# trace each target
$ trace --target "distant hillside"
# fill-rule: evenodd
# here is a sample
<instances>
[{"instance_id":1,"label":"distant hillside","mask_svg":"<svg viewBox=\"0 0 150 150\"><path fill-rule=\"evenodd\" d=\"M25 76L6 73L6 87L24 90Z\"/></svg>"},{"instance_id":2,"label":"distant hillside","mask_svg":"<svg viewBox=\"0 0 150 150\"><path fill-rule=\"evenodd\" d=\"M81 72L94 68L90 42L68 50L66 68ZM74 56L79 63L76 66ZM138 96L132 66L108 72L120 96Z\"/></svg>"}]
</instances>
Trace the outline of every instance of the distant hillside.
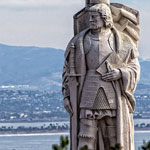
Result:
<instances>
[{"instance_id":1,"label":"distant hillside","mask_svg":"<svg viewBox=\"0 0 150 150\"><path fill-rule=\"evenodd\" d=\"M150 60L146 60L144 61L143 59L141 62L140 60L141 70L141 76L140 83L150 85Z\"/></svg>"},{"instance_id":2,"label":"distant hillside","mask_svg":"<svg viewBox=\"0 0 150 150\"><path fill-rule=\"evenodd\" d=\"M19 86L16 87L21 87L20 85L29 85L30 87L35 88L49 90L60 90L61 88L61 77L64 60L64 51L62 50L51 48L28 47L10 46L0 44L0 86L5 85L5 86L12 85L19 85ZM141 79L137 90L140 91L140 89L150 89L150 62L149 60L145 61L141 59L138 60L140 60L141 68ZM29 86L25 86L23 87L27 87Z\"/></svg>"},{"instance_id":3,"label":"distant hillside","mask_svg":"<svg viewBox=\"0 0 150 150\"><path fill-rule=\"evenodd\" d=\"M0 85L27 85L39 87L45 89L58 89L61 85L61 75L64 57L63 58L64 52L65 51L61 50L52 48L47 48L29 47L9 46L0 44Z\"/></svg>"}]
</instances>

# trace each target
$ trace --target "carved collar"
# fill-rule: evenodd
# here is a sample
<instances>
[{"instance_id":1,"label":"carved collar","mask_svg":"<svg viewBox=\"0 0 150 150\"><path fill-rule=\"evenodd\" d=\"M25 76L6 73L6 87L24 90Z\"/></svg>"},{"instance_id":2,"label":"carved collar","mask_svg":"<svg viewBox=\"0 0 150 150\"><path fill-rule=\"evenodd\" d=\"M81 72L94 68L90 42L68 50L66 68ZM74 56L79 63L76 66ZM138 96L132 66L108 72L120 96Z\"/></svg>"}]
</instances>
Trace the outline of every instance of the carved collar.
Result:
<instances>
[{"instance_id":1,"label":"carved collar","mask_svg":"<svg viewBox=\"0 0 150 150\"><path fill-rule=\"evenodd\" d=\"M106 30L97 34L92 34L90 30L89 34L90 38L91 38L96 41L104 40L105 38L107 41L112 33L111 30Z\"/></svg>"}]
</instances>

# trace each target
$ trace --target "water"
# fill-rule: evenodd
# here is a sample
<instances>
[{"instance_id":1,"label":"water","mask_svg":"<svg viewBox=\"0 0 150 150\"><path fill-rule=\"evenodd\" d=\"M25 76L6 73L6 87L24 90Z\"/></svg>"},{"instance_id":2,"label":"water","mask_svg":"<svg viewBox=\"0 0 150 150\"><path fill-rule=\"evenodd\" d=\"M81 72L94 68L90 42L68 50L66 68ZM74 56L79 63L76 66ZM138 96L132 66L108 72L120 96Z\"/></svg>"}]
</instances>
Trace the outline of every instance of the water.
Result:
<instances>
[{"instance_id":1,"label":"water","mask_svg":"<svg viewBox=\"0 0 150 150\"><path fill-rule=\"evenodd\" d=\"M59 139L61 135L65 136L66 135L70 135L67 133L56 133L54 134L47 134L27 135L17 135L9 136L11 135L4 136L0 136L0 150L52 150L52 148L51 148L53 144L57 144L59 143Z\"/></svg>"},{"instance_id":2,"label":"water","mask_svg":"<svg viewBox=\"0 0 150 150\"><path fill-rule=\"evenodd\" d=\"M55 133L53 134L40 134L32 135L34 134L28 135L10 135L0 136L0 150L52 150L52 148L51 148L53 144L57 144L59 143L59 139L61 135L66 136L70 135L67 133ZM150 131L136 131L135 134L135 140L136 150L138 150L138 147L142 145L143 143L143 139L146 139L144 140L149 141L150 139Z\"/></svg>"},{"instance_id":3,"label":"water","mask_svg":"<svg viewBox=\"0 0 150 150\"><path fill-rule=\"evenodd\" d=\"M143 145L143 140L147 141L146 142L150 141L150 131L135 131L135 150L138 150L138 147L142 145Z\"/></svg>"},{"instance_id":4,"label":"water","mask_svg":"<svg viewBox=\"0 0 150 150\"><path fill-rule=\"evenodd\" d=\"M0 150L52 150L52 148L51 148L53 144L57 144L59 143L59 139L61 135L70 135L67 133L55 133L53 134L38 134L32 135L34 134L26 135L27 134L21 135L6 135L4 136L0 135ZM51 123L54 124L58 124L60 125L65 123L69 124L69 122L41 122L37 123L0 123L0 127L4 126L9 127L13 126L13 128L17 128L18 126L33 127L47 126ZM135 142L136 150L138 150L138 147L142 145L143 144L143 140L149 141L150 139L150 131L135 131ZM147 124L150 123L150 119L135 119L134 122L135 124L139 124L143 123Z\"/></svg>"}]
</instances>

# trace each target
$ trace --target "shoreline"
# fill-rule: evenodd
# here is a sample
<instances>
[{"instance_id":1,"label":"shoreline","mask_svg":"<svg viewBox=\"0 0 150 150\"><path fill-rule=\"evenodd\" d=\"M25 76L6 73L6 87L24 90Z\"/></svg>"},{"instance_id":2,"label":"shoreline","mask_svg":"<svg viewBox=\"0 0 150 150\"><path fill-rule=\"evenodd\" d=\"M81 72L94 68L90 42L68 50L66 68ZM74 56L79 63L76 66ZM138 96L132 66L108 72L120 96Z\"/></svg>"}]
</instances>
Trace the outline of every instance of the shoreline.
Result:
<instances>
[{"instance_id":1,"label":"shoreline","mask_svg":"<svg viewBox=\"0 0 150 150\"><path fill-rule=\"evenodd\" d=\"M35 132L37 133L9 133L1 134L0 132L0 137L7 136L5 137L10 136L37 136L50 135L69 135L69 131L63 131L59 132L49 132L45 133L41 132L42 133L38 132L40 133Z\"/></svg>"},{"instance_id":2,"label":"shoreline","mask_svg":"<svg viewBox=\"0 0 150 150\"><path fill-rule=\"evenodd\" d=\"M8 133L0 133L0 137L7 136L36 136L51 135L69 135L69 130L64 130L66 131L60 131L46 132L32 132L28 133L24 132L12 133L8 132L10 133L6 132ZM147 132L145 133L150 133L150 130L136 130L133 132L138 133L142 133Z\"/></svg>"}]
</instances>

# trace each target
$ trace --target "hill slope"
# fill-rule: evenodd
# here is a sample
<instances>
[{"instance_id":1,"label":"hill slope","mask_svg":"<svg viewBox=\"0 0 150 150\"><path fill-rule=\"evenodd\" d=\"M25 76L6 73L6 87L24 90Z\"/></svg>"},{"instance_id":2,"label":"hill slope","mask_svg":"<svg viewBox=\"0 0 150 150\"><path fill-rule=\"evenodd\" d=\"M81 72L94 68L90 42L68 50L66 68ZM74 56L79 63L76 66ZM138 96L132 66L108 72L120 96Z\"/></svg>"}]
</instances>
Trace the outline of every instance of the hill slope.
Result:
<instances>
[{"instance_id":1,"label":"hill slope","mask_svg":"<svg viewBox=\"0 0 150 150\"><path fill-rule=\"evenodd\" d=\"M29 47L18 47L14 46L0 45L0 85L27 85L46 88L51 89L51 87L56 88L60 86L61 79L61 75L63 63L63 59L64 51L62 50L55 49L51 48L47 48Z\"/></svg>"}]
</instances>

